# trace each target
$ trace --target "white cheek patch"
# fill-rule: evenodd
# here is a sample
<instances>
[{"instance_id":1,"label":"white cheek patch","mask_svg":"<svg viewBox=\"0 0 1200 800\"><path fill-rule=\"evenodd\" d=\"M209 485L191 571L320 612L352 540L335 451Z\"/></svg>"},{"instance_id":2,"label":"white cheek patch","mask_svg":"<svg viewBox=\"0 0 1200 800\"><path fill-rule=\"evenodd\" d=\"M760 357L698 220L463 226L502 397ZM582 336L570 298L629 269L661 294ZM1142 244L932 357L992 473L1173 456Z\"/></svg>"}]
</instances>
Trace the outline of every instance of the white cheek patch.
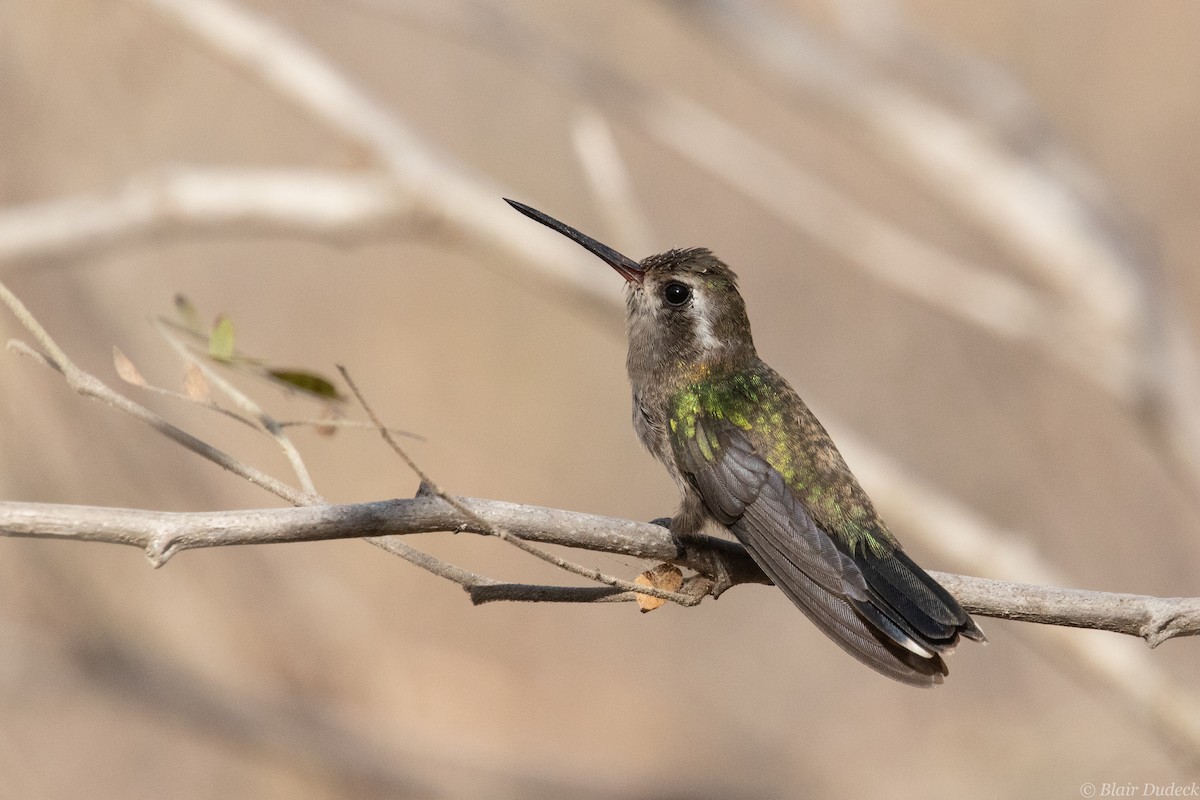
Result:
<instances>
[{"instance_id":1,"label":"white cheek patch","mask_svg":"<svg viewBox=\"0 0 1200 800\"><path fill-rule=\"evenodd\" d=\"M707 297L699 287L693 287L692 306L691 311L695 325L695 335L697 343L703 352L714 352L723 348L725 344L714 334L713 325L713 317L709 310Z\"/></svg>"}]
</instances>

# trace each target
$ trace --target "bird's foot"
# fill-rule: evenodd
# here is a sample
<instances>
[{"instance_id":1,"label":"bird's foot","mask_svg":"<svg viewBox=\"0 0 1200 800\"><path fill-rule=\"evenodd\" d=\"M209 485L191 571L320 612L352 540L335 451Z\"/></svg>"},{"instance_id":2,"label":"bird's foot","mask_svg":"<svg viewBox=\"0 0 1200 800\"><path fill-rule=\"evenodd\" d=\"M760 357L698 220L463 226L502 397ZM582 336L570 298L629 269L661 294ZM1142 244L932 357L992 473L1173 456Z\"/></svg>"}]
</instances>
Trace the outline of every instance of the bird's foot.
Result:
<instances>
[{"instance_id":1,"label":"bird's foot","mask_svg":"<svg viewBox=\"0 0 1200 800\"><path fill-rule=\"evenodd\" d=\"M715 599L719 598L721 594L732 586L734 582L724 562L720 557L711 559L711 575L710 577L713 582L710 592Z\"/></svg>"},{"instance_id":2,"label":"bird's foot","mask_svg":"<svg viewBox=\"0 0 1200 800\"><path fill-rule=\"evenodd\" d=\"M705 547L693 547L689 544L699 538L691 533L678 530L679 517L661 517L650 521L671 531L677 545L679 558L688 562L710 586L706 593L710 594L716 599L734 584L733 578L720 554Z\"/></svg>"}]
</instances>

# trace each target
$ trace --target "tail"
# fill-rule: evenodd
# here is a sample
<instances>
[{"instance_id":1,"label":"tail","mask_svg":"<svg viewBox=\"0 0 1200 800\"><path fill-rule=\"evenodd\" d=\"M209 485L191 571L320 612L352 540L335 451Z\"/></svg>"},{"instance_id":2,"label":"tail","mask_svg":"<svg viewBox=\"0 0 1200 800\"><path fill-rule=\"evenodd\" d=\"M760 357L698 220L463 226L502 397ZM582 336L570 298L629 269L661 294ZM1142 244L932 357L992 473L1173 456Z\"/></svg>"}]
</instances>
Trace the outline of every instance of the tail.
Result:
<instances>
[{"instance_id":1,"label":"tail","mask_svg":"<svg viewBox=\"0 0 1200 800\"><path fill-rule=\"evenodd\" d=\"M986 638L981 629L949 593L899 548L879 557L868 551L852 558L866 582L868 596L864 599L856 598L851 601L858 614L886 635L891 642L922 658L940 665L940 675L948 674L940 654L952 652L961 637L985 643Z\"/></svg>"},{"instance_id":2,"label":"tail","mask_svg":"<svg viewBox=\"0 0 1200 800\"><path fill-rule=\"evenodd\" d=\"M883 675L911 686L928 687L941 683L949 671L941 655L951 652L962 637L982 642L987 640L981 630L953 597L899 548L879 557L869 551L852 556L831 545L824 558L839 561L837 570L823 572L813 569L809 554L795 544L795 539L762 536L763 527L736 523L732 528L768 576L811 621L846 652Z\"/></svg>"}]
</instances>

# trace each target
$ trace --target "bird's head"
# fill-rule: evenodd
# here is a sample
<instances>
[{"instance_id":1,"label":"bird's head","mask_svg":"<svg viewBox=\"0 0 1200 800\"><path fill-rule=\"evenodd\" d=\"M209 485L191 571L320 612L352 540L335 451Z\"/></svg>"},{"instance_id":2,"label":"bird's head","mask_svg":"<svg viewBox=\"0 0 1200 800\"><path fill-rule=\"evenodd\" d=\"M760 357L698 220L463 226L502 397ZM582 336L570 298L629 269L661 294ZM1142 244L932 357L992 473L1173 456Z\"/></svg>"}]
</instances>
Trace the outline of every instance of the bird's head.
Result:
<instances>
[{"instance_id":1,"label":"bird's head","mask_svg":"<svg viewBox=\"0 0 1200 800\"><path fill-rule=\"evenodd\" d=\"M631 378L650 380L735 368L756 356L745 305L738 291L736 274L706 248L674 249L636 261L573 228L526 205L510 200L506 201L522 213L571 239L603 260L625 279L627 291L627 326L629 338L629 366Z\"/></svg>"}]
</instances>

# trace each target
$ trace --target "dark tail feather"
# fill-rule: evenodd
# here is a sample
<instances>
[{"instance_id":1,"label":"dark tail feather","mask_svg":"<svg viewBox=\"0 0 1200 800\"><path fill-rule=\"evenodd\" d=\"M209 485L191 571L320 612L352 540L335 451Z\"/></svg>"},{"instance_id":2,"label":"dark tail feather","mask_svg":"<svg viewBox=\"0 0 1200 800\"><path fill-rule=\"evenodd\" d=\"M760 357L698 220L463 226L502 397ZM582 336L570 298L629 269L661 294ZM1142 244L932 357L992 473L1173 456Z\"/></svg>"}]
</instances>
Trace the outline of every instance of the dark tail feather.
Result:
<instances>
[{"instance_id":1,"label":"dark tail feather","mask_svg":"<svg viewBox=\"0 0 1200 800\"><path fill-rule=\"evenodd\" d=\"M879 558L869 552L846 559L842 591L831 590L827 574L820 583L806 573L804 552L790 553L789 539L771 535L770 525L750 512L731 527L767 575L812 622L844 650L881 674L909 685L928 687L941 683L948 669L940 654L952 651L960 635L984 642L984 635L953 597L899 549Z\"/></svg>"},{"instance_id":2,"label":"dark tail feather","mask_svg":"<svg viewBox=\"0 0 1200 800\"><path fill-rule=\"evenodd\" d=\"M855 556L854 560L864 576L870 591L870 604L923 646L935 652L953 651L960 635L978 641L987 641L983 632L950 594L901 550L897 549L880 558L869 551Z\"/></svg>"},{"instance_id":3,"label":"dark tail feather","mask_svg":"<svg viewBox=\"0 0 1200 800\"><path fill-rule=\"evenodd\" d=\"M906 648L896 640L904 634L881 613L865 614L856 607L861 603L826 588L797 568L795 560L779 549L775 543L749 526L739 526L735 530L754 558L772 580L815 625L845 651L873 669L890 678L913 686L928 687L941 683L948 670L942 658L934 651L922 655Z\"/></svg>"},{"instance_id":4,"label":"dark tail feather","mask_svg":"<svg viewBox=\"0 0 1200 800\"><path fill-rule=\"evenodd\" d=\"M726 479L710 470L697 479L707 496L730 496L745 504L740 517L721 507L723 514L734 519L728 525L766 574L823 632L854 657L884 675L907 684L927 687L941 682L948 670L940 654L952 650L960 635L982 640L983 634L952 596L898 549L878 558L869 551L856 554L818 528L776 471L770 470L754 489L752 502L732 492ZM735 441L722 443L727 457L720 463L727 467L740 454Z\"/></svg>"}]
</instances>

